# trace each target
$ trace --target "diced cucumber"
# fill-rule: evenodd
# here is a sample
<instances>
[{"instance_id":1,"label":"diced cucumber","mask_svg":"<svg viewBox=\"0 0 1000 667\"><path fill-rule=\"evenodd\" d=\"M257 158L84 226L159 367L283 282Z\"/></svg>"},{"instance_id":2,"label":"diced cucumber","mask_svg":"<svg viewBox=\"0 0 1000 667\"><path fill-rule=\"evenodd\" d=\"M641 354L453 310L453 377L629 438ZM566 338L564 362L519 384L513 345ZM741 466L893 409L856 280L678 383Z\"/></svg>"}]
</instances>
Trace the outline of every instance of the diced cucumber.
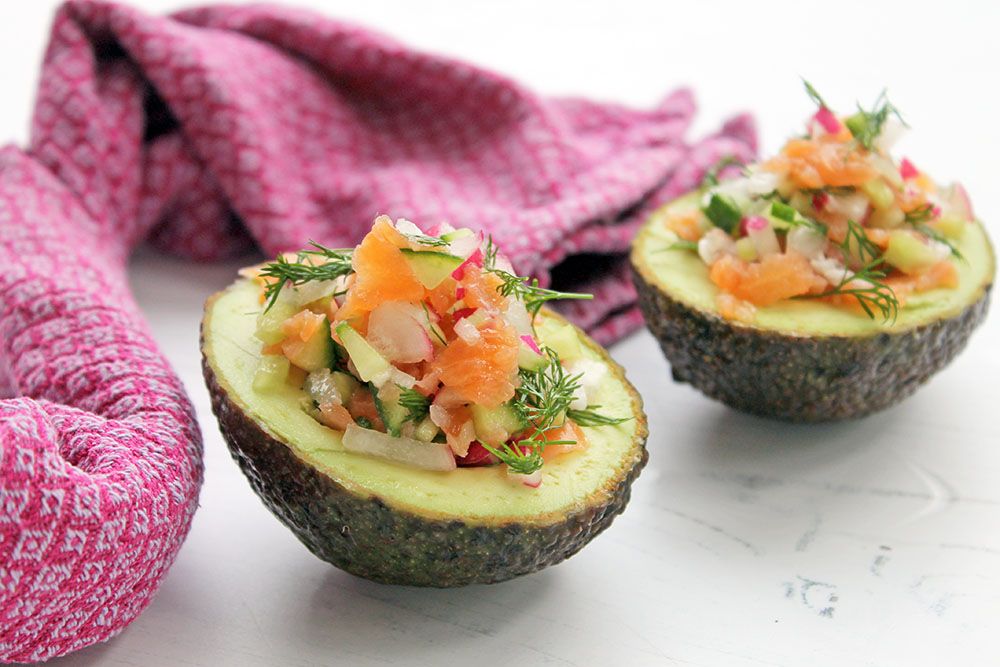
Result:
<instances>
[{"instance_id":1,"label":"diced cucumber","mask_svg":"<svg viewBox=\"0 0 1000 667\"><path fill-rule=\"evenodd\" d=\"M928 226L949 239L960 240L963 236L968 225L966 221L954 216L948 216L929 222Z\"/></svg>"},{"instance_id":2,"label":"diced cucumber","mask_svg":"<svg viewBox=\"0 0 1000 667\"><path fill-rule=\"evenodd\" d=\"M890 233L889 244L884 256L886 262L907 274L920 273L936 263L937 257L932 248L914 235L907 231L898 230Z\"/></svg>"},{"instance_id":3,"label":"diced cucumber","mask_svg":"<svg viewBox=\"0 0 1000 667\"><path fill-rule=\"evenodd\" d=\"M257 320L257 327L254 335L259 340L268 345L280 342L285 337L280 326L289 318L296 314L300 308L295 302L288 287L283 287L276 300L270 308L265 305Z\"/></svg>"},{"instance_id":4,"label":"diced cucumber","mask_svg":"<svg viewBox=\"0 0 1000 667\"><path fill-rule=\"evenodd\" d=\"M378 352L355 330L346 322L341 322L336 328L336 332L362 380L368 382L380 377L387 377L393 366Z\"/></svg>"},{"instance_id":5,"label":"diced cucumber","mask_svg":"<svg viewBox=\"0 0 1000 667\"><path fill-rule=\"evenodd\" d=\"M263 355L258 364L252 383L253 389L258 392L269 392L283 386L290 370L290 362L284 355Z\"/></svg>"},{"instance_id":6,"label":"diced cucumber","mask_svg":"<svg viewBox=\"0 0 1000 667\"><path fill-rule=\"evenodd\" d=\"M881 178L875 178L861 185L861 189L871 202L874 208L878 210L886 210L893 206L895 202L895 195L891 187Z\"/></svg>"},{"instance_id":7,"label":"diced cucumber","mask_svg":"<svg viewBox=\"0 0 1000 667\"><path fill-rule=\"evenodd\" d=\"M752 262L757 259L758 253L753 240L747 236L736 241L735 245L737 256L745 262Z\"/></svg>"},{"instance_id":8,"label":"diced cucumber","mask_svg":"<svg viewBox=\"0 0 1000 667\"><path fill-rule=\"evenodd\" d=\"M370 386L376 408L386 428L386 432L396 437L401 435L401 428L409 413L407 409L401 405L399 400L401 393L400 387L392 382L386 382L380 390Z\"/></svg>"},{"instance_id":9,"label":"diced cucumber","mask_svg":"<svg viewBox=\"0 0 1000 667\"><path fill-rule=\"evenodd\" d=\"M870 216L866 222L866 226L877 228L890 229L899 227L903 225L905 221L905 213L897 206L892 206L886 209L873 209Z\"/></svg>"},{"instance_id":10,"label":"diced cucumber","mask_svg":"<svg viewBox=\"0 0 1000 667\"><path fill-rule=\"evenodd\" d=\"M799 224L799 219L800 214L791 206L782 202L774 201L771 205L770 209L765 215L772 223L776 229L788 229Z\"/></svg>"},{"instance_id":11,"label":"diced cucumber","mask_svg":"<svg viewBox=\"0 0 1000 667\"><path fill-rule=\"evenodd\" d=\"M542 368L549 363L549 358L544 354L534 349L522 339L519 341L518 358L518 367L530 371L536 371Z\"/></svg>"},{"instance_id":12,"label":"diced cucumber","mask_svg":"<svg viewBox=\"0 0 1000 667\"><path fill-rule=\"evenodd\" d=\"M452 231L441 234L439 238L446 242L450 243L458 239L473 236L474 232L468 228L460 228Z\"/></svg>"},{"instance_id":13,"label":"diced cucumber","mask_svg":"<svg viewBox=\"0 0 1000 667\"><path fill-rule=\"evenodd\" d=\"M487 444L494 446L506 441L513 435L525 429L529 424L523 413L509 403L493 408L488 408L478 405L470 406L477 438Z\"/></svg>"},{"instance_id":14,"label":"diced cucumber","mask_svg":"<svg viewBox=\"0 0 1000 667\"><path fill-rule=\"evenodd\" d=\"M460 266L464 260L456 255L434 251L417 251L404 247L401 251L413 273L425 288L434 289L446 278Z\"/></svg>"},{"instance_id":15,"label":"diced cucumber","mask_svg":"<svg viewBox=\"0 0 1000 667\"><path fill-rule=\"evenodd\" d=\"M425 442L432 442L439 432L438 426L427 416L414 428L413 437L418 440Z\"/></svg>"},{"instance_id":16,"label":"diced cucumber","mask_svg":"<svg viewBox=\"0 0 1000 667\"><path fill-rule=\"evenodd\" d=\"M307 371L315 371L322 368L331 368L335 359L334 343L330 334L330 324L324 315L321 324L313 335L306 341L302 341L297 338L286 339L282 344L282 351L294 365Z\"/></svg>"},{"instance_id":17,"label":"diced cucumber","mask_svg":"<svg viewBox=\"0 0 1000 667\"><path fill-rule=\"evenodd\" d=\"M559 325L558 327L546 331L543 341L544 344L555 352L563 362L568 361L582 357L582 348L578 337L573 327L569 325Z\"/></svg>"},{"instance_id":18,"label":"diced cucumber","mask_svg":"<svg viewBox=\"0 0 1000 667\"><path fill-rule=\"evenodd\" d=\"M335 371L332 375L332 380L339 396L341 397L342 402L346 403L360 386L360 384L354 377L347 373L340 371Z\"/></svg>"},{"instance_id":19,"label":"diced cucumber","mask_svg":"<svg viewBox=\"0 0 1000 667\"><path fill-rule=\"evenodd\" d=\"M742 218L742 212L734 200L728 196L715 193L711 195L708 205L702 210L710 221L716 226L731 234L735 233L739 229L739 224Z\"/></svg>"}]
</instances>

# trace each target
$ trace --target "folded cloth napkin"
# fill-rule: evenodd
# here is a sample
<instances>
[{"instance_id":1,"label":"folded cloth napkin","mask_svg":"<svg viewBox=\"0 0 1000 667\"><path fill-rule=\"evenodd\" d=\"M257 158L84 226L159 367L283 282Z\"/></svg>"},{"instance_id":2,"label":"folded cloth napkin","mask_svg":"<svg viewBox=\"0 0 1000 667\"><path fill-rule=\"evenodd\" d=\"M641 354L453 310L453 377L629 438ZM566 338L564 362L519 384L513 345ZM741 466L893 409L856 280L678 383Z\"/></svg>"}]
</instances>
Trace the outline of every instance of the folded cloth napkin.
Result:
<instances>
[{"instance_id":1,"label":"folded cloth napkin","mask_svg":"<svg viewBox=\"0 0 1000 667\"><path fill-rule=\"evenodd\" d=\"M310 238L334 245L355 244L378 212L428 225L444 220L490 232L521 272L596 293L596 300L571 304L567 314L606 343L640 324L622 256L637 225L648 208L687 189L724 153L749 159L756 147L750 119L738 116L715 134L691 146L682 137L694 113L690 93L677 91L650 112L576 99L542 99L511 80L453 60L422 53L358 27L287 8L218 6L154 18L126 6L85 0L66 3L57 13L44 63L29 149L0 150L0 398L0 457L0 659L25 661L55 656L114 636L146 606L180 547L196 506L202 474L200 434L182 386L157 349L127 287L126 262L132 249L146 238L170 252L205 261L233 255L255 244L270 254L303 246Z\"/></svg>"}]
</instances>

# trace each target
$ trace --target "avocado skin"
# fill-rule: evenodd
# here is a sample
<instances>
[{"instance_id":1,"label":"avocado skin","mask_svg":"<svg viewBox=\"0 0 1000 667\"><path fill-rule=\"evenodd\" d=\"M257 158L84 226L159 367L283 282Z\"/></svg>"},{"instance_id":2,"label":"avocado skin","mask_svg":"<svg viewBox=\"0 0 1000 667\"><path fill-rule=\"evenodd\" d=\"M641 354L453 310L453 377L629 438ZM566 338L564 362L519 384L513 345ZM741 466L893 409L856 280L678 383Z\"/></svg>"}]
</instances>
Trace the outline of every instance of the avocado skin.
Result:
<instances>
[{"instance_id":1,"label":"avocado skin","mask_svg":"<svg viewBox=\"0 0 1000 667\"><path fill-rule=\"evenodd\" d=\"M608 526L629 502L631 486L649 457L644 444L648 433L638 394L629 386L637 421L635 456L628 470L611 489L593 494L594 501L548 526L509 522L495 525L425 517L387 505L380 497L360 497L298 458L288 446L272 437L235 404L217 380L207 358L203 353L203 373L221 431L231 453L264 505L316 556L352 574L381 583L446 588L478 583L495 583L537 571L571 557ZM605 362L620 368L605 355Z\"/></svg>"},{"instance_id":2,"label":"avocado skin","mask_svg":"<svg viewBox=\"0 0 1000 667\"><path fill-rule=\"evenodd\" d=\"M633 259L632 272L644 318L670 363L674 381L689 383L706 395L744 412L796 422L836 421L861 417L888 407L907 397L950 361L964 348L971 333L986 317L992 283L985 288L979 299L955 316L903 331L862 337L828 336L796 336L747 327L683 304L647 281Z\"/></svg>"}]
</instances>

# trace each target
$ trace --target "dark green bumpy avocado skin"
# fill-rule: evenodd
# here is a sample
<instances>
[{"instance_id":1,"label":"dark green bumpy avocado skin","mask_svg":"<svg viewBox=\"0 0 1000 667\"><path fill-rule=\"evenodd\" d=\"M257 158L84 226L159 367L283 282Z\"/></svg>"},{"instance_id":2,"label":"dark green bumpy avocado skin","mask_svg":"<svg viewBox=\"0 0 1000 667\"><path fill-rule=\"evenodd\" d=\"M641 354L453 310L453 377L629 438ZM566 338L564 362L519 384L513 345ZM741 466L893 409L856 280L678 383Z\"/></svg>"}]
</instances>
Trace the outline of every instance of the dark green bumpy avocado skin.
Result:
<instances>
[{"instance_id":1,"label":"dark green bumpy avocado skin","mask_svg":"<svg viewBox=\"0 0 1000 667\"><path fill-rule=\"evenodd\" d=\"M639 302L648 325L670 363L674 381L689 383L710 397L745 412L797 422L817 422L858 418L888 407L905 398L947 364L964 348L972 331L984 320L989 304L990 286L977 300L958 315L904 331L861 337L825 336L794 336L740 325L680 303L646 280L633 260L633 276L639 295Z\"/></svg>"},{"instance_id":2,"label":"dark green bumpy avocado skin","mask_svg":"<svg viewBox=\"0 0 1000 667\"><path fill-rule=\"evenodd\" d=\"M644 444L647 432L638 396L634 395L637 425L635 457L626 473L603 499L583 507L551 525L535 526L516 523L483 525L454 520L435 520L391 507L377 497L364 498L353 493L298 458L290 448L267 433L235 404L218 382L207 358L203 355L203 372L223 437L237 463L266 507L315 555L352 574L382 583L437 587L454 587L477 583L495 583L543 569L573 555L610 524L629 502L631 485L645 465L648 456Z\"/></svg>"}]
</instances>

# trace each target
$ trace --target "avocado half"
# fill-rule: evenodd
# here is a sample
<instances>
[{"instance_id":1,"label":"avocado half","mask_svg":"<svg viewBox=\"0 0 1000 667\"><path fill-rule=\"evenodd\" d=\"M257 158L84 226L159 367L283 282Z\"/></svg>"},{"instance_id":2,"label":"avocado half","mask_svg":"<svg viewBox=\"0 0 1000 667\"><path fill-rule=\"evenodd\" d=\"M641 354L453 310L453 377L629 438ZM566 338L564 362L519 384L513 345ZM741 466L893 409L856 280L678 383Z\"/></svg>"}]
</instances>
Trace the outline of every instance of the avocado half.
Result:
<instances>
[{"instance_id":1,"label":"avocado half","mask_svg":"<svg viewBox=\"0 0 1000 667\"><path fill-rule=\"evenodd\" d=\"M816 422L860 417L885 408L907 397L964 349L971 333L986 317L996 264L987 234L979 222L970 223L957 247L966 259L956 261L961 283L957 289L938 289L910 296L892 325L870 319L864 314L817 301L791 300L758 309L753 324L730 321L719 316L715 307L716 287L710 282L708 268L693 251L670 248L672 240L662 221L674 207L696 207L701 193L695 192L670 203L654 212L634 240L630 258L641 309L671 366L673 380L690 384L708 396L742 411L791 421Z\"/></svg>"},{"instance_id":2,"label":"avocado half","mask_svg":"<svg viewBox=\"0 0 1000 667\"><path fill-rule=\"evenodd\" d=\"M640 398L617 364L595 343L578 331L586 355L607 365L610 370L599 390L598 401L606 414L633 416L622 425L585 428L589 445L585 450L564 455L544 464L544 482L537 490L509 481L502 466L462 468L449 472L430 472L344 451L340 433L321 425L302 409L304 392L290 386L261 395L251 387L261 344L252 336L260 307L257 287L243 279L208 300L202 327L203 371L221 431L232 454L260 499L316 556L358 576L385 583L440 587L499 582L539 570L572 556L609 525L628 503L631 485L648 459L645 444L647 428ZM546 326L563 320L545 310L538 328L544 341Z\"/></svg>"}]
</instances>

